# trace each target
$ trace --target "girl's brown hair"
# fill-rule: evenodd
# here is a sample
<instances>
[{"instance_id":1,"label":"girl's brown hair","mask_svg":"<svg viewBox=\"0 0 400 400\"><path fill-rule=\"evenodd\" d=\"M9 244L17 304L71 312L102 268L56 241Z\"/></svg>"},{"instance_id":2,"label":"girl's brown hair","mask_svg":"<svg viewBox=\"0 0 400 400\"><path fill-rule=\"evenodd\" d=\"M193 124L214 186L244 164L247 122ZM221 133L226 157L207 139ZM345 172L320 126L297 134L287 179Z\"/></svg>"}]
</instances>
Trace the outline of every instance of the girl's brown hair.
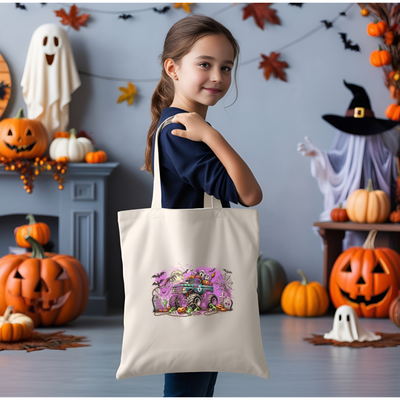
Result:
<instances>
[{"instance_id":1,"label":"girl's brown hair","mask_svg":"<svg viewBox=\"0 0 400 400\"><path fill-rule=\"evenodd\" d=\"M177 64L189 52L196 41L208 35L224 35L232 44L234 51L234 59L237 59L240 50L239 45L229 30L211 17L195 14L186 17L178 21L172 26L168 32L165 40L162 54L159 57L162 71L160 80L153 94L151 102L151 114L152 122L148 131L145 153L145 163L140 170L146 170L152 175L152 148L153 136L156 130L162 111L173 103L174 95L174 86L172 78L166 72L164 68L164 62L170 58ZM235 63L235 71L236 102L237 96L237 85L236 81L237 63Z\"/></svg>"}]
</instances>

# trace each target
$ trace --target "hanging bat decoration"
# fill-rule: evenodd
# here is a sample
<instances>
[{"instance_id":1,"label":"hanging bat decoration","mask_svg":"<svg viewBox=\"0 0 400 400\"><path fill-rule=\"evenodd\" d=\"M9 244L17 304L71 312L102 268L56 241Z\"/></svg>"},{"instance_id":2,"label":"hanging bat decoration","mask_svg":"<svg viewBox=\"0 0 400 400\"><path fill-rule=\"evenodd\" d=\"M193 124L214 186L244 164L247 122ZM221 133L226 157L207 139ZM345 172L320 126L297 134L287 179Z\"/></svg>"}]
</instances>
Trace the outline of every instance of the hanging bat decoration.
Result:
<instances>
[{"instance_id":1,"label":"hanging bat decoration","mask_svg":"<svg viewBox=\"0 0 400 400\"><path fill-rule=\"evenodd\" d=\"M326 20L321 20L323 21L319 21L325 24L326 29L332 28L333 26L334 25L330 22Z\"/></svg>"},{"instance_id":2,"label":"hanging bat decoration","mask_svg":"<svg viewBox=\"0 0 400 400\"><path fill-rule=\"evenodd\" d=\"M304 3L289 3L289 5L296 6L301 8L303 4Z\"/></svg>"},{"instance_id":3,"label":"hanging bat decoration","mask_svg":"<svg viewBox=\"0 0 400 400\"><path fill-rule=\"evenodd\" d=\"M227 273L232 273L232 272L225 269L222 270L225 271Z\"/></svg>"},{"instance_id":4,"label":"hanging bat decoration","mask_svg":"<svg viewBox=\"0 0 400 400\"><path fill-rule=\"evenodd\" d=\"M182 273L185 274L190 270L188 268L187 270Z\"/></svg>"},{"instance_id":5,"label":"hanging bat decoration","mask_svg":"<svg viewBox=\"0 0 400 400\"><path fill-rule=\"evenodd\" d=\"M26 6L20 3L16 3L16 8L23 9L21 10L26 10Z\"/></svg>"},{"instance_id":6,"label":"hanging bat decoration","mask_svg":"<svg viewBox=\"0 0 400 400\"><path fill-rule=\"evenodd\" d=\"M5 94L6 96L6 93L5 89L10 88L9 84L4 84L4 81L1 81L0 84L0 100L4 100Z\"/></svg>"},{"instance_id":7,"label":"hanging bat decoration","mask_svg":"<svg viewBox=\"0 0 400 400\"><path fill-rule=\"evenodd\" d=\"M160 278L163 274L164 276L165 272L161 272L160 274L153 275L152 278Z\"/></svg>"},{"instance_id":8,"label":"hanging bat decoration","mask_svg":"<svg viewBox=\"0 0 400 400\"><path fill-rule=\"evenodd\" d=\"M339 33L340 37L341 35L342 40L345 45L345 49L349 49L353 51L361 52L360 48L358 44L352 44L352 41L347 39L347 34L345 33Z\"/></svg>"},{"instance_id":9,"label":"hanging bat decoration","mask_svg":"<svg viewBox=\"0 0 400 400\"><path fill-rule=\"evenodd\" d=\"M216 268L211 269L209 272L211 272L211 273L215 271Z\"/></svg>"},{"instance_id":10,"label":"hanging bat decoration","mask_svg":"<svg viewBox=\"0 0 400 400\"><path fill-rule=\"evenodd\" d=\"M171 7L167 6L165 7L159 8L155 7L152 9L156 12L162 14L167 12L170 8Z\"/></svg>"},{"instance_id":11,"label":"hanging bat decoration","mask_svg":"<svg viewBox=\"0 0 400 400\"><path fill-rule=\"evenodd\" d=\"M345 12L341 12L340 15L341 16L346 16L346 13Z\"/></svg>"},{"instance_id":12,"label":"hanging bat decoration","mask_svg":"<svg viewBox=\"0 0 400 400\"><path fill-rule=\"evenodd\" d=\"M134 17L130 14L122 14L117 18L125 20L132 18Z\"/></svg>"}]
</instances>

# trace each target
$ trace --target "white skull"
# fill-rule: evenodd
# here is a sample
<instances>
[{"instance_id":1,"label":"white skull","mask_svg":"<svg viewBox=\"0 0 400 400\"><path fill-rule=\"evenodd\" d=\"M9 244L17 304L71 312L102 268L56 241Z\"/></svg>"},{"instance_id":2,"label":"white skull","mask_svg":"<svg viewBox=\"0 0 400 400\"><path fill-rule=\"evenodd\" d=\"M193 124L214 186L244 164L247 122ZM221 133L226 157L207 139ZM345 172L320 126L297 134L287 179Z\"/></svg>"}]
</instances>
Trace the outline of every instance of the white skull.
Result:
<instances>
[{"instance_id":1,"label":"white skull","mask_svg":"<svg viewBox=\"0 0 400 400\"><path fill-rule=\"evenodd\" d=\"M357 341L361 342L366 341L373 341L380 340L381 336L375 334L362 326L355 311L351 306L343 305L338 308L335 313L333 325L333 329L329 332L324 334L324 339L331 339L343 342L345 341L350 342Z\"/></svg>"},{"instance_id":2,"label":"white skull","mask_svg":"<svg viewBox=\"0 0 400 400\"><path fill-rule=\"evenodd\" d=\"M199 274L202 279L204 279L205 271L203 270L201 270Z\"/></svg>"},{"instance_id":3,"label":"white skull","mask_svg":"<svg viewBox=\"0 0 400 400\"><path fill-rule=\"evenodd\" d=\"M204 280L205 280L209 281L210 279L210 275L209 274L205 274L204 276Z\"/></svg>"}]
</instances>

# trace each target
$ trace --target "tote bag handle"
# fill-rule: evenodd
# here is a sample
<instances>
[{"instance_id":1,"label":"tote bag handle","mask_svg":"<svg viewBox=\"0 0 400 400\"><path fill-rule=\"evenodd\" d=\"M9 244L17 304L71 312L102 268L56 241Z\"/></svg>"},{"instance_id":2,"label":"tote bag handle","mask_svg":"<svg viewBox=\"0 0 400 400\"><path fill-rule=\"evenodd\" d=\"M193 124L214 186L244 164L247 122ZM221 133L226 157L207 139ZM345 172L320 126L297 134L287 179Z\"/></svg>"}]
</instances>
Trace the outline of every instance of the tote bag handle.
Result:
<instances>
[{"instance_id":1,"label":"tote bag handle","mask_svg":"<svg viewBox=\"0 0 400 400\"><path fill-rule=\"evenodd\" d=\"M151 208L162 208L161 196L162 196L161 186L160 171L159 161L158 142L158 135L165 126L171 123L171 121L174 117L173 115L162 122L159 126L155 133L155 138L154 161L154 169L153 192ZM211 196L204 192L204 208L222 208L221 201L213 196Z\"/></svg>"}]
</instances>

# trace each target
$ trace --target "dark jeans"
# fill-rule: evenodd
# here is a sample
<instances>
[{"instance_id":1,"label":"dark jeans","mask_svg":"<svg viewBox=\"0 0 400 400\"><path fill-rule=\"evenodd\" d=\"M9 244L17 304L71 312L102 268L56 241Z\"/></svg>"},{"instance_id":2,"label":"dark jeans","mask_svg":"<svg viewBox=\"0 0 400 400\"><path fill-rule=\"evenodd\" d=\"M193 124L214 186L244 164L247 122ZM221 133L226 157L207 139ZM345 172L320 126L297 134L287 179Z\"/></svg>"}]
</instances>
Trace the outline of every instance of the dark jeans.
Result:
<instances>
[{"instance_id":1,"label":"dark jeans","mask_svg":"<svg viewBox=\"0 0 400 400\"><path fill-rule=\"evenodd\" d=\"M164 397L213 397L214 388L218 372L189 372L187 373L169 373L165 374Z\"/></svg>"}]
</instances>

